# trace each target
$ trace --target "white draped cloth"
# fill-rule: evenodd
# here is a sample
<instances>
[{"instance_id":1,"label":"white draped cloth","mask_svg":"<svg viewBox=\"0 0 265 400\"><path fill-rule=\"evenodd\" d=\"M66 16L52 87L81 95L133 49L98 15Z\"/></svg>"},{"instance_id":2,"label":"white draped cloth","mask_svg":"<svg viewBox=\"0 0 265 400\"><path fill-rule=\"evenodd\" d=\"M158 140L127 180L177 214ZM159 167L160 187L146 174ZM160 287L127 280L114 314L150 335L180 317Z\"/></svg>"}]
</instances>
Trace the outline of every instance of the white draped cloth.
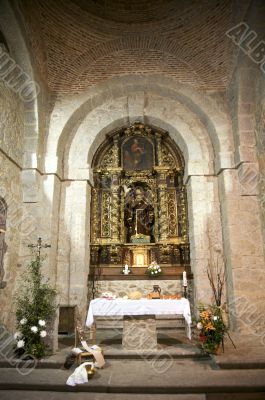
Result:
<instances>
[{"instance_id":1,"label":"white draped cloth","mask_svg":"<svg viewBox=\"0 0 265 400\"><path fill-rule=\"evenodd\" d=\"M94 322L94 317L99 316L109 317L114 316L160 315L182 315L185 319L187 326L187 335L191 340L191 320L190 305L188 300L184 298L178 300L172 299L151 299L129 300L122 299L120 298L112 300L102 298L98 298L91 301L87 315L86 324L89 328Z\"/></svg>"},{"instance_id":2,"label":"white draped cloth","mask_svg":"<svg viewBox=\"0 0 265 400\"><path fill-rule=\"evenodd\" d=\"M70 386L76 386L77 384L81 384L89 382L88 381L87 372L85 367L86 365L90 365L93 367L94 367L94 363L90 362L85 362L83 363L75 369L75 370L68 378L66 384Z\"/></svg>"}]
</instances>

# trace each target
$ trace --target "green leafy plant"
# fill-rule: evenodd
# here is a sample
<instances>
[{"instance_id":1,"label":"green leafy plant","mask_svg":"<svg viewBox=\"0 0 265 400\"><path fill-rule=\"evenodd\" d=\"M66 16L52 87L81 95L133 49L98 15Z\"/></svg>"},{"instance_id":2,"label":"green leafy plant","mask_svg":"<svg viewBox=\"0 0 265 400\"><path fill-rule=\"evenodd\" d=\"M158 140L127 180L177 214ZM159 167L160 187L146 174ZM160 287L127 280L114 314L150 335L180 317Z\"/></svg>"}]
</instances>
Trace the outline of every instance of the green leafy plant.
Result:
<instances>
[{"instance_id":1,"label":"green leafy plant","mask_svg":"<svg viewBox=\"0 0 265 400\"><path fill-rule=\"evenodd\" d=\"M46 355L49 348L47 341L51 326L55 316L56 306L55 300L57 294L56 290L51 287L48 281L44 281L41 271L41 267L43 259L36 253L34 259L28 264L26 273L23 277L23 283L16 294L16 308L17 330L14 336L17 342L15 352L18 356L25 355L32 356L39 359Z\"/></svg>"}]
</instances>

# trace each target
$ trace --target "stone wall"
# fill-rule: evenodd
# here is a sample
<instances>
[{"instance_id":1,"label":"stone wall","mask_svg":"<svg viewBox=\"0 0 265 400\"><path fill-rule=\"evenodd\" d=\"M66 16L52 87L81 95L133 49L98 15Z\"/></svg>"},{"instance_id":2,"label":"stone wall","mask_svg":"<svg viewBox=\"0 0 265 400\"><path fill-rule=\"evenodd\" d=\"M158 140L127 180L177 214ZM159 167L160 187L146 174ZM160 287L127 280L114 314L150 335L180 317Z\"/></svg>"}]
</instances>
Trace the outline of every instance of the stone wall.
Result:
<instances>
[{"instance_id":1,"label":"stone wall","mask_svg":"<svg viewBox=\"0 0 265 400\"><path fill-rule=\"evenodd\" d=\"M0 83L0 110L1 114L0 125L0 148L13 160L22 167L23 150L24 140L24 108L22 103L18 96L13 92L9 89L6 86L1 80Z\"/></svg>"},{"instance_id":2,"label":"stone wall","mask_svg":"<svg viewBox=\"0 0 265 400\"><path fill-rule=\"evenodd\" d=\"M153 285L159 285L161 289L161 294L166 295L173 295L177 293L182 293L183 289L181 280L161 280L157 279L153 280L151 279L149 280L132 280L128 281L124 280L120 281L100 281L96 282L96 289L99 296L104 292L109 291L116 295L118 297L122 297L128 295L130 292L139 291L143 294L143 297L147 296L151 292L153 291Z\"/></svg>"},{"instance_id":3,"label":"stone wall","mask_svg":"<svg viewBox=\"0 0 265 400\"><path fill-rule=\"evenodd\" d=\"M222 226L224 242L224 253L226 257L228 272L228 278L227 282L228 290L228 303L231 317L232 327L240 329L254 328L245 322L247 312L246 308L242 315L242 302L247 301L249 309L255 309L257 315L262 314L264 310L265 299L264 294L264 257L263 253L261 225L258 200L257 196L251 195L242 195L240 182L238 178L238 171L234 170L228 170L222 172L219 177L221 202Z\"/></svg>"},{"instance_id":4,"label":"stone wall","mask_svg":"<svg viewBox=\"0 0 265 400\"><path fill-rule=\"evenodd\" d=\"M24 126L24 122L23 105L18 96L6 87L4 83L0 80L0 184L0 196L7 202L7 227L5 237L5 241L7 245L7 250L4 257L4 272L2 285L4 288L0 289L1 317L1 321L11 330L14 325L14 306L13 302L16 283L20 266L18 256L21 239L25 239L27 235L27 230L23 229L23 221L24 223L22 200L21 173L21 168L23 156Z\"/></svg>"}]
</instances>

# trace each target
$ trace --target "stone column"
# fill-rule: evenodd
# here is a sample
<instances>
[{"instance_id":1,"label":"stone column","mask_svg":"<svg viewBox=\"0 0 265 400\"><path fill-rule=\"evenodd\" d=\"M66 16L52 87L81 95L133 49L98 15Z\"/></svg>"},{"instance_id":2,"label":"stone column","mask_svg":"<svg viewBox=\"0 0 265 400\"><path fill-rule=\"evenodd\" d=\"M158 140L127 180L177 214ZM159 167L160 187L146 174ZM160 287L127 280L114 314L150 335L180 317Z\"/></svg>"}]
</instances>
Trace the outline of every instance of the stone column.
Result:
<instances>
[{"instance_id":1,"label":"stone column","mask_svg":"<svg viewBox=\"0 0 265 400\"><path fill-rule=\"evenodd\" d=\"M212 294L206 271L209 263L213 264L220 255L223 247L222 242L222 238L220 214L220 207L218 189L218 182L217 177L211 176L189 176L187 184L188 208L190 250L191 266L194 277L194 291L195 303L199 301L207 303L211 302Z\"/></svg>"},{"instance_id":2,"label":"stone column","mask_svg":"<svg viewBox=\"0 0 265 400\"><path fill-rule=\"evenodd\" d=\"M230 320L233 328L243 329L244 333L253 334L257 331L264 332L265 325L264 310L265 299L264 290L265 281L264 268L264 261L262 241L262 236L259 205L257 196L253 194L253 187L248 194L248 190L243 181L238 179L238 170L223 170L219 176L219 185L220 189L222 222L225 256L227 261L228 271L228 299L230 316Z\"/></svg>"},{"instance_id":3,"label":"stone column","mask_svg":"<svg viewBox=\"0 0 265 400\"><path fill-rule=\"evenodd\" d=\"M89 270L89 245L90 239L89 234L90 210L90 187L86 181L74 181L70 182L64 182L62 192L60 215L60 232L58 248L57 284L60 295L60 304L66 306L76 306L79 313L83 322L85 320L87 308L87 281Z\"/></svg>"}]
</instances>

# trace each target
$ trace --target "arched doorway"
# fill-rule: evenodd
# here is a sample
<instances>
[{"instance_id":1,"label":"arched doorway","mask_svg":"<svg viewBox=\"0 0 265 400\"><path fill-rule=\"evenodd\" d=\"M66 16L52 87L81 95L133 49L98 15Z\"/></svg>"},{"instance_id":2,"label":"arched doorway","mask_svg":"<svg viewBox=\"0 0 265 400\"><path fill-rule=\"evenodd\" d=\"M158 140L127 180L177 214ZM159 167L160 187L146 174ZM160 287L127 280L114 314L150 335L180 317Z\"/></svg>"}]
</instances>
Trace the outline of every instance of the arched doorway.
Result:
<instances>
[{"instance_id":1,"label":"arched doorway","mask_svg":"<svg viewBox=\"0 0 265 400\"><path fill-rule=\"evenodd\" d=\"M180 150L167 132L137 122L133 126L110 133L95 154L92 165L94 177L94 187L92 191L91 214L91 265L97 265L102 279L121 279L121 267L126 263L133 267L133 279L148 279L145 274L146 267L154 260L163 266L163 279L176 279L181 276L184 269L190 273L186 191L183 181L184 169L184 160Z\"/></svg>"}]
</instances>

